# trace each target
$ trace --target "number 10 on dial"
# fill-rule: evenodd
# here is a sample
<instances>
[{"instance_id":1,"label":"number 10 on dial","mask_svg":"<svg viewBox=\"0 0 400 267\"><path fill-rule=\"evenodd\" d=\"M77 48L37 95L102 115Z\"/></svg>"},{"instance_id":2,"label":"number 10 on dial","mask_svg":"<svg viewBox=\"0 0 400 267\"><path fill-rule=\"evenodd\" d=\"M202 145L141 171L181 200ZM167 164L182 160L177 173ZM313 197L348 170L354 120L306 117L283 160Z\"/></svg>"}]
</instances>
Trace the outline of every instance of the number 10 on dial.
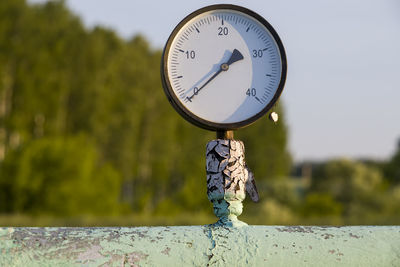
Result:
<instances>
[{"instance_id":1,"label":"number 10 on dial","mask_svg":"<svg viewBox=\"0 0 400 267\"><path fill-rule=\"evenodd\" d=\"M186 119L197 126L211 130L231 130L243 127L250 124L268 112L278 99L283 89L286 76L286 58L283 46L276 32L266 20L257 14L245 8L233 5L213 5L195 11L178 24L169 38L163 52L161 73L164 90L173 107Z\"/></svg>"}]
</instances>

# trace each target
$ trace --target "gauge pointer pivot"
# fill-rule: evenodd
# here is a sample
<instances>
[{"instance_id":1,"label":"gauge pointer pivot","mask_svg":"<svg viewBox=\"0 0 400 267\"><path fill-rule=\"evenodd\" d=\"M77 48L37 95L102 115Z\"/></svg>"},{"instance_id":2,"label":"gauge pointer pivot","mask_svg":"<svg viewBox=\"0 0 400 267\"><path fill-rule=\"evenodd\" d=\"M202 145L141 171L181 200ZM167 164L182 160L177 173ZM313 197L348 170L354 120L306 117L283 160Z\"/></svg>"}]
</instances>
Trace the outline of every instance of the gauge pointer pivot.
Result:
<instances>
[{"instance_id":1,"label":"gauge pointer pivot","mask_svg":"<svg viewBox=\"0 0 400 267\"><path fill-rule=\"evenodd\" d=\"M197 87L194 88L194 93L189 97L187 97L187 101L188 99L191 103L193 97L199 93L203 88L215 78L223 71L227 71L228 70L230 65L244 58L242 54L236 49L234 49L230 57L227 62L220 65L220 69L201 86L201 87L197 89Z\"/></svg>"}]
</instances>

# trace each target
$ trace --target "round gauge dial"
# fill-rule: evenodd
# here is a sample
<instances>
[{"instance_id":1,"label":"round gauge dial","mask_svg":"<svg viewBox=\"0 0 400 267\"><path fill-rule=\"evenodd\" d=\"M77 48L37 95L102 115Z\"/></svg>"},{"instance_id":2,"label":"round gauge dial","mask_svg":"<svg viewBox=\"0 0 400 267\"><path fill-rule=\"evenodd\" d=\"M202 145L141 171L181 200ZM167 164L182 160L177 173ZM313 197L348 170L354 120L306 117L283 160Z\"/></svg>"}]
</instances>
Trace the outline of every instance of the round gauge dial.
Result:
<instances>
[{"instance_id":1,"label":"round gauge dial","mask_svg":"<svg viewBox=\"0 0 400 267\"><path fill-rule=\"evenodd\" d=\"M165 93L176 110L186 119L197 126L211 130L230 130L243 127L253 122L266 113L272 107L279 97L284 86L286 75L286 58L283 46L276 32L266 20L257 14L245 8L233 5L213 5L195 11L178 24L169 38L163 52L161 73Z\"/></svg>"}]
</instances>

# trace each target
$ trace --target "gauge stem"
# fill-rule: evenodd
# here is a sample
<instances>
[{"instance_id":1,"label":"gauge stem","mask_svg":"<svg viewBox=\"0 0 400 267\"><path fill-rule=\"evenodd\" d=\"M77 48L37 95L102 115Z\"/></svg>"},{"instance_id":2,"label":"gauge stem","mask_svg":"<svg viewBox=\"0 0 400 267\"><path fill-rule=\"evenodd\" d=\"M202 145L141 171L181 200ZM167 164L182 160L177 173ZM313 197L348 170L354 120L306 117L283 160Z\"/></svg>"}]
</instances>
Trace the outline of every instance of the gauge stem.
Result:
<instances>
[{"instance_id":1,"label":"gauge stem","mask_svg":"<svg viewBox=\"0 0 400 267\"><path fill-rule=\"evenodd\" d=\"M216 132L217 139L226 139L233 140L234 138L234 134L232 130L225 131L221 130L220 130Z\"/></svg>"}]
</instances>

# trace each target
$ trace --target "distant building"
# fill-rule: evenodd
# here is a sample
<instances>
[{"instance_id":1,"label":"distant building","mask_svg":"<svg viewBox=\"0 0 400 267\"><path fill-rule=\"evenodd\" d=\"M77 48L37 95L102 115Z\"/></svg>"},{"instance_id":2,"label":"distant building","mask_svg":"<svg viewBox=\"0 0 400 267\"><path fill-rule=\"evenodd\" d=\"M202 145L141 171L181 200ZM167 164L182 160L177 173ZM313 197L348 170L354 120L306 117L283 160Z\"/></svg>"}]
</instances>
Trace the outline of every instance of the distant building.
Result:
<instances>
[{"instance_id":1,"label":"distant building","mask_svg":"<svg viewBox=\"0 0 400 267\"><path fill-rule=\"evenodd\" d=\"M302 178L311 179L313 174L313 172L315 169L317 167L322 164L320 162L312 161L307 161L299 163L298 163L294 165L293 170L292 168L291 176L295 178Z\"/></svg>"}]
</instances>

